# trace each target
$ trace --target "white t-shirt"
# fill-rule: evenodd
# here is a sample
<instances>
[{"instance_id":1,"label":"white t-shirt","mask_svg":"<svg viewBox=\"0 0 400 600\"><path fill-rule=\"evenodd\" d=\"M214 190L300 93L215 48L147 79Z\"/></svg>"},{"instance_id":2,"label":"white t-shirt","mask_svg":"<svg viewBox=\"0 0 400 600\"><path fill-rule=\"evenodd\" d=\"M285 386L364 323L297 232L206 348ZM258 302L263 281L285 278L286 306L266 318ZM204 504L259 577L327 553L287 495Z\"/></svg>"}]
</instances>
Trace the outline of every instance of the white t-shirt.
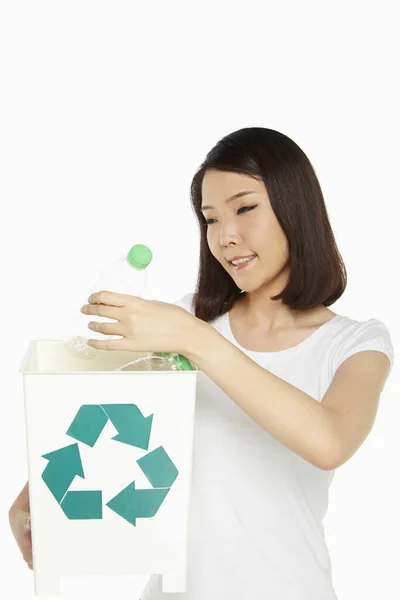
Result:
<instances>
[{"instance_id":1,"label":"white t-shirt","mask_svg":"<svg viewBox=\"0 0 400 600\"><path fill-rule=\"evenodd\" d=\"M283 445L253 420L203 372L199 370L197 384L188 544L187 592L183 593L162 593L161 575L152 575L141 597L145 600L338 600L333 588L330 556L325 542L323 522L328 506L328 489L335 473L317 468ZM377 319L358 321L339 315L324 324L296 346L276 352L259 352L245 349L235 340L230 329L228 312L208 323L259 365L305 392L320 402L328 388L339 365L351 355L362 350L375 350L385 353L393 364L393 347L387 327ZM175 303L194 314L192 303L194 294L187 294Z\"/></svg>"}]
</instances>

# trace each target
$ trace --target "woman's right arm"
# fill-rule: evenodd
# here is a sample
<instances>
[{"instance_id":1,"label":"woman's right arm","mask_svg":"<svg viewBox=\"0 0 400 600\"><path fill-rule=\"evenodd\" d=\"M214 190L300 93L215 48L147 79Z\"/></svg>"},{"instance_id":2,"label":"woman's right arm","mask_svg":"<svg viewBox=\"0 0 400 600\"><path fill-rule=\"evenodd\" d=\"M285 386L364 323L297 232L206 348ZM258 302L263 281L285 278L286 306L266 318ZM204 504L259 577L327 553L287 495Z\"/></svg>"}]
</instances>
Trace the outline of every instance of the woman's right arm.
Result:
<instances>
[{"instance_id":1,"label":"woman's right arm","mask_svg":"<svg viewBox=\"0 0 400 600\"><path fill-rule=\"evenodd\" d=\"M9 518L11 529L22 554L23 558L27 563L29 568L33 570L32 557L32 545L30 523L29 486L27 482L13 503L9 511Z\"/></svg>"}]
</instances>

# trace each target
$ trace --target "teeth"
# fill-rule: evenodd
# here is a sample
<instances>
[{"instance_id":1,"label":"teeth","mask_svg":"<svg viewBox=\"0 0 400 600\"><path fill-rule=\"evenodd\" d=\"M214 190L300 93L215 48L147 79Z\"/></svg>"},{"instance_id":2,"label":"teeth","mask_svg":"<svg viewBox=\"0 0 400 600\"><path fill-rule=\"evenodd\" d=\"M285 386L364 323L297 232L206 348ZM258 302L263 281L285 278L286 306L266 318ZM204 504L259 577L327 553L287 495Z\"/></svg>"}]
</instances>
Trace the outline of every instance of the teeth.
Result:
<instances>
[{"instance_id":1,"label":"teeth","mask_svg":"<svg viewBox=\"0 0 400 600\"><path fill-rule=\"evenodd\" d=\"M256 255L254 255L252 256L240 259L231 262L235 265L240 264L246 262L247 262L252 258Z\"/></svg>"}]
</instances>

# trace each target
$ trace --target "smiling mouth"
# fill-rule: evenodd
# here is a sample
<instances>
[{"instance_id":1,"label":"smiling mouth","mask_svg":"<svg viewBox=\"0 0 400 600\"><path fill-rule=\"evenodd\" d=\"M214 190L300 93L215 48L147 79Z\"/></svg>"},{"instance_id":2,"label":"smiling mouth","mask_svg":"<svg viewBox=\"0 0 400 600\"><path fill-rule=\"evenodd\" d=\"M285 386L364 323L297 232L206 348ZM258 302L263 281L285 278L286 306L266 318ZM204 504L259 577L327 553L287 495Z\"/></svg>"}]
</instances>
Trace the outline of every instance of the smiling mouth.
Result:
<instances>
[{"instance_id":1,"label":"smiling mouth","mask_svg":"<svg viewBox=\"0 0 400 600\"><path fill-rule=\"evenodd\" d=\"M249 265L254 263L255 259L257 259L257 255L254 255L254 256L247 260L237 264L236 265L228 261L232 269L233 269L236 271L240 270L248 266Z\"/></svg>"}]
</instances>

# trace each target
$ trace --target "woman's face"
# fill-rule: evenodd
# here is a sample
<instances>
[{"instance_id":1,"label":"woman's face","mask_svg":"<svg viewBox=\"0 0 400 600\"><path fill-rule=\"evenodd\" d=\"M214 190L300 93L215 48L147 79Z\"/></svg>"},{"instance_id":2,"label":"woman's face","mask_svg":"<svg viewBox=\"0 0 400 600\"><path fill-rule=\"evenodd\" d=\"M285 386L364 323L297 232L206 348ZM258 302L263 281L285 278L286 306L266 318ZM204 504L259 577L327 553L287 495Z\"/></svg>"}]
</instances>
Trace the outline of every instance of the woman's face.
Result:
<instances>
[{"instance_id":1,"label":"woman's face","mask_svg":"<svg viewBox=\"0 0 400 600\"><path fill-rule=\"evenodd\" d=\"M202 204L201 211L207 221L207 240L211 252L233 279L239 288L246 291L258 289L261 285L272 282L281 274L288 262L288 252L287 239L272 209L264 183L246 175L209 169L204 176L202 186ZM255 258L242 268L237 268L228 261L237 256L245 257L256 254ZM245 195L229 200L232 196L246 191Z\"/></svg>"}]
</instances>

